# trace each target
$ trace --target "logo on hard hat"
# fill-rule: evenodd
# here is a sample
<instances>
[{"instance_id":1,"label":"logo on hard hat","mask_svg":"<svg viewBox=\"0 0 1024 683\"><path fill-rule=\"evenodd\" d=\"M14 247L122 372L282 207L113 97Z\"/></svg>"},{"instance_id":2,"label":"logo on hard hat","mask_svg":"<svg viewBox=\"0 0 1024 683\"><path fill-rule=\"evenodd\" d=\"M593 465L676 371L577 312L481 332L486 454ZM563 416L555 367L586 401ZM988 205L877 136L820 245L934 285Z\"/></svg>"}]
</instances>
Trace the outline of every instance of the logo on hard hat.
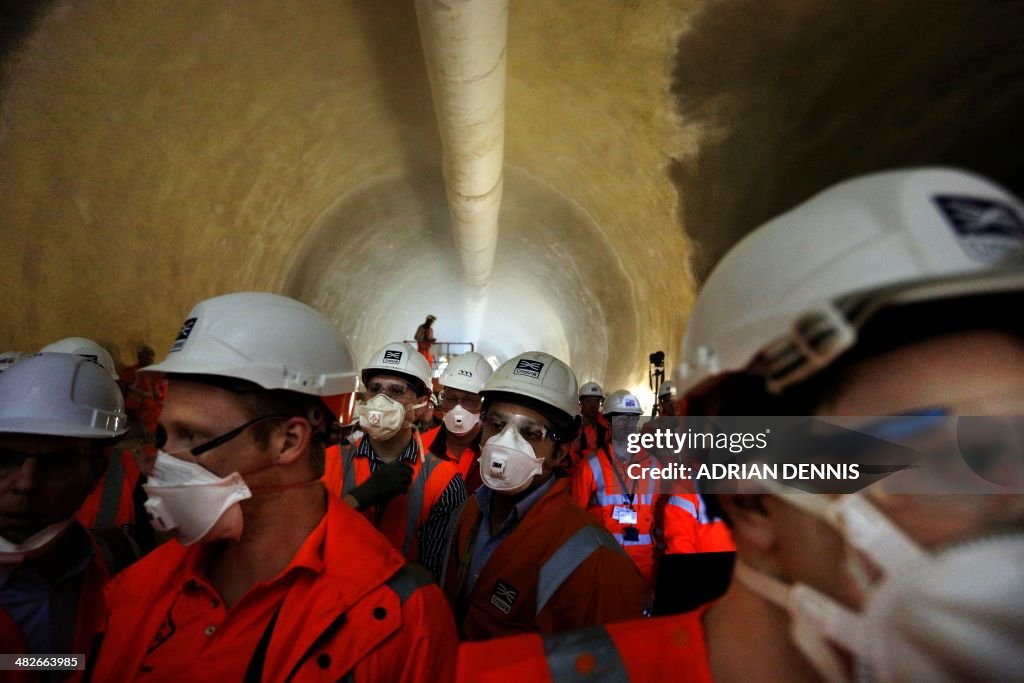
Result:
<instances>
[{"instance_id":1,"label":"logo on hard hat","mask_svg":"<svg viewBox=\"0 0 1024 683\"><path fill-rule=\"evenodd\" d=\"M192 331L197 321L197 318L188 318L183 324L171 348L171 352L175 352L181 350Z\"/></svg>"},{"instance_id":2,"label":"logo on hard hat","mask_svg":"<svg viewBox=\"0 0 1024 683\"><path fill-rule=\"evenodd\" d=\"M508 615L519 595L519 591L505 582L498 580L493 591L490 601L493 606L500 610L503 614Z\"/></svg>"},{"instance_id":3,"label":"logo on hard hat","mask_svg":"<svg viewBox=\"0 0 1024 683\"><path fill-rule=\"evenodd\" d=\"M623 404L627 407L638 407L637 401L631 397L626 397Z\"/></svg>"},{"instance_id":4,"label":"logo on hard hat","mask_svg":"<svg viewBox=\"0 0 1024 683\"><path fill-rule=\"evenodd\" d=\"M964 251L969 257L987 264L991 264L1024 253L1024 220L1014 206L999 200L986 198L946 195L935 195L934 201L946 219L952 226Z\"/></svg>"},{"instance_id":5,"label":"logo on hard hat","mask_svg":"<svg viewBox=\"0 0 1024 683\"><path fill-rule=\"evenodd\" d=\"M520 359L512 373L515 375L521 375L534 378L538 378L544 364L540 361L525 359Z\"/></svg>"},{"instance_id":6,"label":"logo on hard hat","mask_svg":"<svg viewBox=\"0 0 1024 683\"><path fill-rule=\"evenodd\" d=\"M384 352L383 363L392 364L396 365L400 363L403 355L403 351L395 350L389 350Z\"/></svg>"}]
</instances>

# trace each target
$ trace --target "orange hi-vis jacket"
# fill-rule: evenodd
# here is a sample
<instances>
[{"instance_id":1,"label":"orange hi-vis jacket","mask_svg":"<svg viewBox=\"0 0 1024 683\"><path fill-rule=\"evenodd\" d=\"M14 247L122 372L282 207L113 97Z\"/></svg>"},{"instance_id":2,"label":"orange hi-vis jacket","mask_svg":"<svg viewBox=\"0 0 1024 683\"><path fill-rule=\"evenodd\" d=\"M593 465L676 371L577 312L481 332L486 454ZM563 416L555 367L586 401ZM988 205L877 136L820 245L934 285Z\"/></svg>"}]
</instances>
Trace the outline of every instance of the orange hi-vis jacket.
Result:
<instances>
[{"instance_id":1,"label":"orange hi-vis jacket","mask_svg":"<svg viewBox=\"0 0 1024 683\"><path fill-rule=\"evenodd\" d=\"M479 443L479 435L475 440L475 444L462 449L449 443L447 430L442 425L428 431L422 435L424 446L430 452L453 463L464 480L468 494L472 495L483 483L479 471L479 460L481 453ZM438 439L444 439L443 445Z\"/></svg>"},{"instance_id":2,"label":"orange hi-vis jacket","mask_svg":"<svg viewBox=\"0 0 1024 683\"><path fill-rule=\"evenodd\" d=\"M128 413L137 415L140 424L145 431L151 434L156 432L159 418L167 391L167 380L150 373L138 372L138 366L133 366L131 374L134 378L125 393L125 408Z\"/></svg>"},{"instance_id":3,"label":"orange hi-vis jacket","mask_svg":"<svg viewBox=\"0 0 1024 683\"><path fill-rule=\"evenodd\" d=\"M74 654L84 655L89 653L97 632L101 629L106 612L103 588L111 576L104 560L104 554L94 540L90 537L94 553L88 564L82 577L80 590L75 613L75 629L73 637ZM3 608L0 608L0 652L7 654L29 654L26 641L18 625ZM14 682L38 680L34 673L5 671L0 680ZM31 653L45 655L52 653ZM86 532L78 527L81 534ZM71 529L64 533L73 533Z\"/></svg>"},{"instance_id":4,"label":"orange hi-vis jacket","mask_svg":"<svg viewBox=\"0 0 1024 683\"><path fill-rule=\"evenodd\" d=\"M568 632L542 635L533 634L460 644L456 682L461 683L559 683L567 681L597 681L634 682L683 681L690 683L712 683L702 620L705 608L685 614L615 623Z\"/></svg>"},{"instance_id":5,"label":"orange hi-vis jacket","mask_svg":"<svg viewBox=\"0 0 1024 683\"><path fill-rule=\"evenodd\" d=\"M133 497L142 475L131 449L124 449L120 454L110 453L106 470L96 487L76 513L76 518L84 526L91 529L104 528L119 528L130 534L138 521Z\"/></svg>"},{"instance_id":6,"label":"orange hi-vis jacket","mask_svg":"<svg viewBox=\"0 0 1024 683\"><path fill-rule=\"evenodd\" d=\"M571 495L579 505L598 518L635 563L650 589L654 587L657 546L656 535L661 526L661 497L657 489L658 481L652 478L636 479L629 478L627 466L636 464L645 470L659 467L657 460L644 453L629 463L620 463L608 448L601 448L573 470Z\"/></svg>"},{"instance_id":7,"label":"orange hi-vis jacket","mask_svg":"<svg viewBox=\"0 0 1024 683\"><path fill-rule=\"evenodd\" d=\"M360 513L378 529L409 561L420 562L419 532L428 521L432 508L458 473L455 465L430 454L420 443L418 456L413 464L413 480L407 493L393 498L384 505L382 515L376 505ZM325 473L322 480L328 492L339 500L363 483L372 475L368 458L356 457L359 445L346 444L345 447L333 446L326 450Z\"/></svg>"},{"instance_id":8,"label":"orange hi-vis jacket","mask_svg":"<svg viewBox=\"0 0 1024 683\"><path fill-rule=\"evenodd\" d=\"M451 614L440 591L423 568L408 564L360 515L336 498L328 496L326 514L285 570L273 580L255 585L228 610L205 578L202 559L212 551L203 544L185 548L172 539L112 581L107 592L110 613L92 674L92 681L162 680L229 681L394 681L431 683L451 679L457 640Z\"/></svg>"},{"instance_id":9,"label":"orange hi-vis jacket","mask_svg":"<svg viewBox=\"0 0 1024 683\"><path fill-rule=\"evenodd\" d=\"M664 516L664 536L666 547L665 552L669 554L677 554L699 552L728 552L735 551L735 545L728 527L722 520L710 517L703 500L695 491L691 481L677 484L665 507Z\"/></svg>"},{"instance_id":10,"label":"orange hi-vis jacket","mask_svg":"<svg viewBox=\"0 0 1024 683\"><path fill-rule=\"evenodd\" d=\"M644 582L637 569L610 535L568 495L568 480L558 479L499 544L484 565L470 593L465 594L471 560L483 518L476 495L468 499L457 522L448 550L442 583L450 603L454 605L461 636L465 640L479 640L526 632L551 633L637 617L642 614L645 598Z\"/></svg>"}]
</instances>

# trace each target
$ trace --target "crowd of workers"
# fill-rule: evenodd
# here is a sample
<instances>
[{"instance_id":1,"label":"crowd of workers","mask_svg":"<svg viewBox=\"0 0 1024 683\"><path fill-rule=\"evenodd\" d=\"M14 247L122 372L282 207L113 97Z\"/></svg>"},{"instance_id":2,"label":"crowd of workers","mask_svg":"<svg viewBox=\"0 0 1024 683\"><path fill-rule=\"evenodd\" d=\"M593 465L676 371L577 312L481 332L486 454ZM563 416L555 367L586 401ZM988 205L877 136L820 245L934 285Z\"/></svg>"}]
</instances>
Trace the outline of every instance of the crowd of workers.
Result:
<instances>
[{"instance_id":1,"label":"crowd of workers","mask_svg":"<svg viewBox=\"0 0 1024 683\"><path fill-rule=\"evenodd\" d=\"M919 169L864 176L833 187L754 231L731 250L706 282L687 324L680 366L659 393L659 417L644 425L638 396L579 381L569 364L543 351L525 351L495 368L474 351L453 357L438 380L440 424L422 433L416 425L434 414L435 379L425 353L403 342L390 343L359 365L341 332L310 306L274 293L233 293L201 301L188 313L163 362L141 347L138 365L119 377L109 354L89 339L71 338L5 364L0 376L0 654L82 654L82 671L4 671L12 680L483 681L1020 680L1024 667L1024 464L1019 446L989 456L1003 486L993 495L859 493L794 496L772 487L743 493L661 490L652 479L629 477L626 466L661 467L668 454L627 449L628 436L685 415L904 415L925 409L951 415L1004 415L1019 435L1024 406L1024 206L989 180L951 169ZM710 553L736 553L726 592L683 614L649 616L665 585L700 581L663 559ZM128 407L152 438L124 448ZM431 315L415 339L432 342Z\"/></svg>"}]
</instances>

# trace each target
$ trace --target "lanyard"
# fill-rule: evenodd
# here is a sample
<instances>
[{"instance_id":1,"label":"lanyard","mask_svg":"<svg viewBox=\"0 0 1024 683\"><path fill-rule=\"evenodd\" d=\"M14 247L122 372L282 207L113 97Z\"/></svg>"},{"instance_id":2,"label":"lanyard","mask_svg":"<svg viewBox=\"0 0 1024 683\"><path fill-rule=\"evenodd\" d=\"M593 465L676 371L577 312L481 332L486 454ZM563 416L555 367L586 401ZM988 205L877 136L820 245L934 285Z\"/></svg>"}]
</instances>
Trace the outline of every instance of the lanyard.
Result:
<instances>
[{"instance_id":1,"label":"lanyard","mask_svg":"<svg viewBox=\"0 0 1024 683\"><path fill-rule=\"evenodd\" d=\"M606 449L602 449L605 453L608 459L612 469L616 477L619 482L628 504L632 508L633 503L636 491L639 485L639 480L634 480L632 491L627 486L625 480L615 462L615 457L611 455L610 448Z\"/></svg>"}]
</instances>

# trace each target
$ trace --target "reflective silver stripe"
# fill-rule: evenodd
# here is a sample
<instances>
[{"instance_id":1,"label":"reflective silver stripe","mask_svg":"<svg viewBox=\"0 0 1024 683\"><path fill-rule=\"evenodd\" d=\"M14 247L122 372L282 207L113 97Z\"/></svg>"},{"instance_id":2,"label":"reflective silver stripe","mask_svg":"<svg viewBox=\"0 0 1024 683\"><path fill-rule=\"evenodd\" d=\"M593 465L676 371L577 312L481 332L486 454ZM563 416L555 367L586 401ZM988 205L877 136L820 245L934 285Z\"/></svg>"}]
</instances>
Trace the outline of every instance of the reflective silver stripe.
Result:
<instances>
[{"instance_id":1,"label":"reflective silver stripe","mask_svg":"<svg viewBox=\"0 0 1024 683\"><path fill-rule=\"evenodd\" d=\"M116 526L117 513L119 509L125 473L119 454L111 453L109 457L98 511L93 528L111 528Z\"/></svg>"},{"instance_id":2,"label":"reflective silver stripe","mask_svg":"<svg viewBox=\"0 0 1024 683\"><path fill-rule=\"evenodd\" d=\"M638 540L634 541L626 541L623 534L612 534L615 539L620 545L627 546L650 545L653 543L653 537L649 534L642 534L638 535Z\"/></svg>"},{"instance_id":3,"label":"reflective silver stripe","mask_svg":"<svg viewBox=\"0 0 1024 683\"><path fill-rule=\"evenodd\" d=\"M412 544L417 532L418 524L424 501L426 483L432 472L440 461L436 456L429 453L409 491L408 498L405 540L403 544L403 555L408 557L412 548Z\"/></svg>"},{"instance_id":4,"label":"reflective silver stripe","mask_svg":"<svg viewBox=\"0 0 1024 683\"><path fill-rule=\"evenodd\" d=\"M343 478L342 497L349 494L357 486L355 469L354 465L357 448L349 444L340 446L343 468Z\"/></svg>"},{"instance_id":5,"label":"reflective silver stripe","mask_svg":"<svg viewBox=\"0 0 1024 683\"><path fill-rule=\"evenodd\" d=\"M674 495L669 498L669 504L679 507L685 510L696 519L698 516L697 511L693 503L677 495Z\"/></svg>"},{"instance_id":6,"label":"reflective silver stripe","mask_svg":"<svg viewBox=\"0 0 1024 683\"><path fill-rule=\"evenodd\" d=\"M621 547L612 536L602 529L591 526L585 526L573 534L541 567L538 574L538 588L536 614L540 613L548 601L562 584L585 560L602 546L624 554Z\"/></svg>"},{"instance_id":7,"label":"reflective silver stripe","mask_svg":"<svg viewBox=\"0 0 1024 683\"><path fill-rule=\"evenodd\" d=\"M599 459L599 455L595 453L586 458L592 472L594 478L596 491L603 492L605 487L602 468Z\"/></svg>"},{"instance_id":8,"label":"reflective silver stripe","mask_svg":"<svg viewBox=\"0 0 1024 683\"><path fill-rule=\"evenodd\" d=\"M560 683L572 683L585 681L589 683L618 683L630 680L628 674L616 645L604 627L599 625L577 630L543 635L542 637L551 680ZM593 662L593 668L579 665Z\"/></svg>"},{"instance_id":9,"label":"reflective silver stripe","mask_svg":"<svg viewBox=\"0 0 1024 683\"><path fill-rule=\"evenodd\" d=\"M627 499L624 494L606 494L600 491L594 493L594 498L597 504L602 507L612 505L627 505Z\"/></svg>"}]
</instances>

